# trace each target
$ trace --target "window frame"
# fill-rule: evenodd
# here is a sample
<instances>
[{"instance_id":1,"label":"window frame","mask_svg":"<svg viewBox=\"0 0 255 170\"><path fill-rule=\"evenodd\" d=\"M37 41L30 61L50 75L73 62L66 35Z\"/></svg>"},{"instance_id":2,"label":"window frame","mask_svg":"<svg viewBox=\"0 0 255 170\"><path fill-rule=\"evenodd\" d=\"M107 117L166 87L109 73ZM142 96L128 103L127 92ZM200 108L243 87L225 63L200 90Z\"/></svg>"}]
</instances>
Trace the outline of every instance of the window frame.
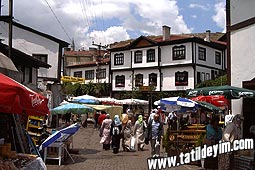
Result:
<instances>
[{"instance_id":1,"label":"window frame","mask_svg":"<svg viewBox=\"0 0 255 170\"><path fill-rule=\"evenodd\" d=\"M82 78L82 71L75 71L73 74L74 77L77 77Z\"/></svg>"},{"instance_id":2,"label":"window frame","mask_svg":"<svg viewBox=\"0 0 255 170\"><path fill-rule=\"evenodd\" d=\"M103 69L96 69L96 79L105 79L106 77L106 69L105 68Z\"/></svg>"},{"instance_id":3,"label":"window frame","mask_svg":"<svg viewBox=\"0 0 255 170\"><path fill-rule=\"evenodd\" d=\"M138 50L134 52L134 63L142 63L143 59L143 52L140 50Z\"/></svg>"},{"instance_id":4,"label":"window frame","mask_svg":"<svg viewBox=\"0 0 255 170\"><path fill-rule=\"evenodd\" d=\"M220 65L221 65L221 61L222 57L221 58L221 53L217 51L215 51L215 64Z\"/></svg>"},{"instance_id":5,"label":"window frame","mask_svg":"<svg viewBox=\"0 0 255 170\"><path fill-rule=\"evenodd\" d=\"M33 57L41 61L42 62L49 64L48 63L48 54L32 54Z\"/></svg>"},{"instance_id":6,"label":"window frame","mask_svg":"<svg viewBox=\"0 0 255 170\"><path fill-rule=\"evenodd\" d=\"M186 71L181 71L183 72L178 71L176 72L175 73L175 86L188 86L188 72ZM180 77L184 77L182 79L184 80L179 80L182 78Z\"/></svg>"},{"instance_id":7,"label":"window frame","mask_svg":"<svg viewBox=\"0 0 255 170\"><path fill-rule=\"evenodd\" d=\"M139 74L141 73L135 75L135 87L138 87L143 86L143 74Z\"/></svg>"},{"instance_id":8,"label":"window frame","mask_svg":"<svg viewBox=\"0 0 255 170\"><path fill-rule=\"evenodd\" d=\"M124 65L124 53L116 53L118 54L114 54L114 65Z\"/></svg>"},{"instance_id":9,"label":"window frame","mask_svg":"<svg viewBox=\"0 0 255 170\"><path fill-rule=\"evenodd\" d=\"M198 47L198 59L204 61L206 61L206 48L200 47Z\"/></svg>"},{"instance_id":10,"label":"window frame","mask_svg":"<svg viewBox=\"0 0 255 170\"><path fill-rule=\"evenodd\" d=\"M186 59L186 47L185 45L182 45L178 46L174 46L172 49L172 60L181 60Z\"/></svg>"},{"instance_id":11,"label":"window frame","mask_svg":"<svg viewBox=\"0 0 255 170\"><path fill-rule=\"evenodd\" d=\"M150 74L149 75L149 84L148 82L149 86L153 85L151 86L157 86L157 74L156 73L152 73ZM155 81L152 80L155 79Z\"/></svg>"},{"instance_id":12,"label":"window frame","mask_svg":"<svg viewBox=\"0 0 255 170\"><path fill-rule=\"evenodd\" d=\"M85 70L85 80L93 80L95 76L94 70ZM89 76L88 77L88 75L89 75Z\"/></svg>"},{"instance_id":13,"label":"window frame","mask_svg":"<svg viewBox=\"0 0 255 170\"><path fill-rule=\"evenodd\" d=\"M125 76L123 75L119 75L115 76L115 87L125 87Z\"/></svg>"},{"instance_id":14,"label":"window frame","mask_svg":"<svg viewBox=\"0 0 255 170\"><path fill-rule=\"evenodd\" d=\"M147 62L155 62L155 49L150 49L148 50L147 51Z\"/></svg>"}]
</instances>

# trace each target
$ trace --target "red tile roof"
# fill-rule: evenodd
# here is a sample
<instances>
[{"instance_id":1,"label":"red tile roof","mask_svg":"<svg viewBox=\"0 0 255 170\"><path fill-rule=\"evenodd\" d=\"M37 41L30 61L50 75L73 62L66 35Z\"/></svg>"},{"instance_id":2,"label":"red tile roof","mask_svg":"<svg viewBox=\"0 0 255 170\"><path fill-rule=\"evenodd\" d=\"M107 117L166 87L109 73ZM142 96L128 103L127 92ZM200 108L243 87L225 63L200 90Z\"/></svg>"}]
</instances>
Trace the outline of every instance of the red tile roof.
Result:
<instances>
[{"instance_id":1,"label":"red tile roof","mask_svg":"<svg viewBox=\"0 0 255 170\"><path fill-rule=\"evenodd\" d=\"M196 37L201 39L205 39L206 37L206 33L193 33L189 34L172 34L170 37L170 39L164 41L170 41L186 39ZM110 45L110 47L111 49L125 47L129 45L134 41L137 39L131 39L124 41L116 42ZM223 33L215 32L217 33L210 33L210 38L212 42L218 43L226 45L227 44L221 41L216 41L219 39L225 34ZM164 42L163 37L162 35L158 36L147 36L145 37L153 41L158 42Z\"/></svg>"}]
</instances>

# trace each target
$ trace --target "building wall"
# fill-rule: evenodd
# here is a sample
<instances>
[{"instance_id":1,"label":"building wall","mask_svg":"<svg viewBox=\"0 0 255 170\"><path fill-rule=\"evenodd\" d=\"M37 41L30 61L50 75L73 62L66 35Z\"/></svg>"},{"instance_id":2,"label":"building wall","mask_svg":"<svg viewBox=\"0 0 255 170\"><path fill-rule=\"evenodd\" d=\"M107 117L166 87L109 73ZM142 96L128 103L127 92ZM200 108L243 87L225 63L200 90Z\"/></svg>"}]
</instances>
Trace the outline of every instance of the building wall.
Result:
<instances>
[{"instance_id":1,"label":"building wall","mask_svg":"<svg viewBox=\"0 0 255 170\"><path fill-rule=\"evenodd\" d=\"M179 44L163 46L159 47L161 48L161 64L159 65L164 66L170 65L183 64L192 63L192 43L182 43L184 44ZM174 46L181 46L179 45L184 45L186 49L186 58L182 60L173 60L172 54L172 50Z\"/></svg>"},{"instance_id":2,"label":"building wall","mask_svg":"<svg viewBox=\"0 0 255 170\"><path fill-rule=\"evenodd\" d=\"M131 70L129 71L113 72L112 77L112 91L124 91L124 90L128 91L132 91L132 72ZM123 87L115 87L116 80L116 76L119 75L119 76L124 75L125 77L125 86Z\"/></svg>"},{"instance_id":3,"label":"building wall","mask_svg":"<svg viewBox=\"0 0 255 170\"><path fill-rule=\"evenodd\" d=\"M47 54L48 56L48 64L52 66L52 67L48 69L46 68L40 68L38 71L38 76L40 77L44 77L57 78L58 74L58 66L59 44L42 36L23 29L21 29L15 26L13 26L13 48L19 49L21 51L29 55L36 54ZM1 30L3 30L1 37L2 35L5 39L3 43L8 44L8 23L2 22L0 22L0 26Z\"/></svg>"},{"instance_id":4,"label":"building wall","mask_svg":"<svg viewBox=\"0 0 255 170\"><path fill-rule=\"evenodd\" d=\"M255 16L255 11L254 9L255 5L255 1L253 0L247 0L241 1L235 0L231 0L230 4L231 2L230 8L231 8L230 12L231 16L231 25L233 25L241 22L251 18Z\"/></svg>"},{"instance_id":5,"label":"building wall","mask_svg":"<svg viewBox=\"0 0 255 170\"><path fill-rule=\"evenodd\" d=\"M178 67L166 68L162 68L162 78L163 76L162 85L162 91L177 91L190 89L194 88L194 71L192 67L183 67L179 66L181 67L176 68ZM178 72L176 71L184 72L182 71L187 71L188 73L188 85L182 86L176 86L175 83L175 72Z\"/></svg>"},{"instance_id":6,"label":"building wall","mask_svg":"<svg viewBox=\"0 0 255 170\"><path fill-rule=\"evenodd\" d=\"M128 50L124 51L116 52L111 52L111 69L113 70L118 69L122 69L131 68L131 52ZM120 54L118 53L123 53L124 55L124 64L122 65L114 65L114 55L116 54Z\"/></svg>"},{"instance_id":7,"label":"building wall","mask_svg":"<svg viewBox=\"0 0 255 170\"><path fill-rule=\"evenodd\" d=\"M132 68L140 68L158 66L158 48L156 45L155 47L145 48L138 49L134 49L130 50L132 54ZM155 51L155 62L147 62L147 50L149 50L150 49L154 49ZM140 51L142 51L143 57L142 63L137 63L133 62L135 61L135 52L139 50Z\"/></svg>"},{"instance_id":8,"label":"building wall","mask_svg":"<svg viewBox=\"0 0 255 170\"><path fill-rule=\"evenodd\" d=\"M243 81L249 81L255 77L255 68L253 63L255 63L255 56L254 58L255 50L254 46L255 38L254 34L255 28L255 24L252 25L247 27L233 32L231 34L231 85L239 87L243 87L242 86ZM232 100L232 111L235 113L242 113L242 99L238 99L240 100Z\"/></svg>"},{"instance_id":9,"label":"building wall","mask_svg":"<svg viewBox=\"0 0 255 170\"><path fill-rule=\"evenodd\" d=\"M85 83L88 83L92 81L93 83L97 83L96 74L96 69L99 67L95 66L89 66L91 67L86 66L88 67L72 68L70 70L70 76L74 76L74 72L82 71L82 78L85 78L85 72L87 70L94 70L94 79L90 80L87 80L85 79ZM109 65L102 65L101 67L100 65L100 69L106 69L106 78L104 79L98 79L100 83L110 83L109 78Z\"/></svg>"},{"instance_id":10,"label":"building wall","mask_svg":"<svg viewBox=\"0 0 255 170\"><path fill-rule=\"evenodd\" d=\"M195 43L195 63L198 64L212 67L216 69L222 69L227 67L223 66L223 65L227 62L222 60L227 60L223 57L222 51L215 49L211 47L206 46L201 44ZM206 50L206 61L202 60L199 60L199 47L205 48ZM221 65L217 64L216 65L215 58L215 52L217 52L221 53L222 61L221 59Z\"/></svg>"},{"instance_id":11,"label":"building wall","mask_svg":"<svg viewBox=\"0 0 255 170\"><path fill-rule=\"evenodd\" d=\"M153 73L157 74L157 85L155 89L155 91L160 91L160 74L158 69L145 69L147 70L142 69L144 70L134 70L134 75L139 74L143 74L143 86L150 86L149 83L149 74ZM135 80L134 83L135 85Z\"/></svg>"}]
</instances>

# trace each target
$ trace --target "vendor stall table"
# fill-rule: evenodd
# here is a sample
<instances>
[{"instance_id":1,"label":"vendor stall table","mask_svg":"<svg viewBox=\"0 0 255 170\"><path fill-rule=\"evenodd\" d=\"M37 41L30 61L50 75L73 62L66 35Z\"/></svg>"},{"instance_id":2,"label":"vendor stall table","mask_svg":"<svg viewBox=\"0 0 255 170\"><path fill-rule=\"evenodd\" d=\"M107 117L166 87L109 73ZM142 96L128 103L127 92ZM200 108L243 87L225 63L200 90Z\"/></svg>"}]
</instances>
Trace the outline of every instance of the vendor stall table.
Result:
<instances>
[{"instance_id":1,"label":"vendor stall table","mask_svg":"<svg viewBox=\"0 0 255 170\"><path fill-rule=\"evenodd\" d=\"M61 164L62 158L64 158L64 152L66 152L69 157L70 157L73 162L75 162L74 160L68 151L67 147L68 145L67 143L61 142L55 142L49 145L49 146L44 148L44 161L46 164L46 160L49 159L58 160L59 162L59 167ZM48 154L48 149L46 148L57 148L57 155L55 155L53 156Z\"/></svg>"}]
</instances>

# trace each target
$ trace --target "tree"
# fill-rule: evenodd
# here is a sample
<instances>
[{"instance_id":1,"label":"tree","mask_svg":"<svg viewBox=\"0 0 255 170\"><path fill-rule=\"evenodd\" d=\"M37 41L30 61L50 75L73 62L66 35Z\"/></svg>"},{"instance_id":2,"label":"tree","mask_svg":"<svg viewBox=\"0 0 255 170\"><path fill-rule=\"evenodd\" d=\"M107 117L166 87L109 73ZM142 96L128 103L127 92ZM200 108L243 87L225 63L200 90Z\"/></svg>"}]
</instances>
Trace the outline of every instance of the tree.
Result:
<instances>
[{"instance_id":1,"label":"tree","mask_svg":"<svg viewBox=\"0 0 255 170\"><path fill-rule=\"evenodd\" d=\"M217 77L216 79L212 80L208 80L204 81L199 84L196 85L196 88L205 87L214 86L218 86L227 85L227 76L225 73L225 75Z\"/></svg>"}]
</instances>

